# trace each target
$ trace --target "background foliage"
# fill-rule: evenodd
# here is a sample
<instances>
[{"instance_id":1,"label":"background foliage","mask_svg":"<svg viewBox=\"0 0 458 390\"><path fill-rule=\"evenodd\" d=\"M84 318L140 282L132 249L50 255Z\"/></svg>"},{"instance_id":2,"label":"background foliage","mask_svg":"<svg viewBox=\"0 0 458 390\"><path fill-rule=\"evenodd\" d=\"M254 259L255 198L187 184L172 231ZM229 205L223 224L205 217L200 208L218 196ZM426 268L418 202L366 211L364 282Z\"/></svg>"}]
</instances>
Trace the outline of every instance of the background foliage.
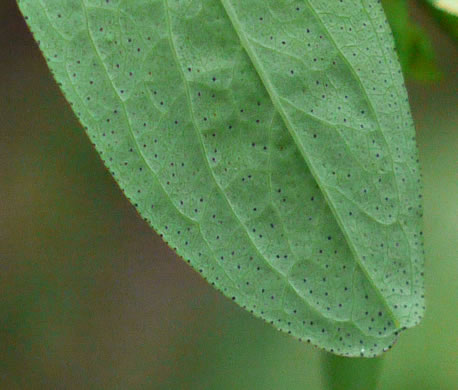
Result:
<instances>
[{"instance_id":1,"label":"background foliage","mask_svg":"<svg viewBox=\"0 0 458 390\"><path fill-rule=\"evenodd\" d=\"M138 216L105 170L50 76L38 50L26 29L13 1L7 0L0 4L1 31L0 38L0 189L1 193L0 222L0 387L11 389L67 388L242 389L322 389L324 384L319 368L323 354L280 333L232 304L209 286L169 250ZM456 298L454 244L456 240L456 160L458 112L456 90L457 46L422 10L415 9L413 22L430 33L442 80L434 84L409 82L408 86L418 135L425 185L425 225L427 269L428 312L422 325L405 334L392 352L386 355L379 389L452 389L458 379L455 371L457 343L455 338ZM411 79L417 75L403 67ZM432 72L425 70L423 79Z\"/></svg>"}]
</instances>

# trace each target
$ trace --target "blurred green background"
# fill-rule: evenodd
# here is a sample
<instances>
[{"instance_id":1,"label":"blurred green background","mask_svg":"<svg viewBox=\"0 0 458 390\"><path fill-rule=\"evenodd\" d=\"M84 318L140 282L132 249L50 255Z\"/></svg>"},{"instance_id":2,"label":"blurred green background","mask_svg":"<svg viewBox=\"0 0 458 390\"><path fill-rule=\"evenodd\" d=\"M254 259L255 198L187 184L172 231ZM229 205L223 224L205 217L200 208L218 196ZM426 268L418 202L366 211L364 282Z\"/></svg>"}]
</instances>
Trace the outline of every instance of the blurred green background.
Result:
<instances>
[{"instance_id":1,"label":"blurred green background","mask_svg":"<svg viewBox=\"0 0 458 390\"><path fill-rule=\"evenodd\" d=\"M239 390L276 389L325 389L321 368L324 353L289 337L250 315L215 291L170 250L136 213L105 169L54 82L13 0L1 0L0 8L0 389L234 389ZM403 334L394 349L386 355L378 389L407 390L456 389L458 384L457 347L457 241L458 59L456 41L449 37L430 19L425 9L411 9L413 19L430 33L442 79L433 83L407 82L417 131L424 178L427 315L421 325ZM352 367L357 369L358 361L351 361Z\"/></svg>"}]
</instances>

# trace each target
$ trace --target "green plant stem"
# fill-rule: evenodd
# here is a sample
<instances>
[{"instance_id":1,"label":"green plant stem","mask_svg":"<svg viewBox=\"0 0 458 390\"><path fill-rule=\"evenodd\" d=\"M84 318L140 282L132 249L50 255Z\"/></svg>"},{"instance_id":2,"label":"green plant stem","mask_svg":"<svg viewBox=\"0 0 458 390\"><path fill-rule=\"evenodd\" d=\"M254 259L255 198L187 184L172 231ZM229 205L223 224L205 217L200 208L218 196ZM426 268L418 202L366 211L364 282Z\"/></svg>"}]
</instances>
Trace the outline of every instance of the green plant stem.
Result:
<instances>
[{"instance_id":1,"label":"green plant stem","mask_svg":"<svg viewBox=\"0 0 458 390\"><path fill-rule=\"evenodd\" d=\"M376 389L382 371L383 363L383 358L381 357L371 359L349 358L339 356L329 353L324 353L322 359L322 373L325 385L325 389L334 390L371 390Z\"/></svg>"}]
</instances>

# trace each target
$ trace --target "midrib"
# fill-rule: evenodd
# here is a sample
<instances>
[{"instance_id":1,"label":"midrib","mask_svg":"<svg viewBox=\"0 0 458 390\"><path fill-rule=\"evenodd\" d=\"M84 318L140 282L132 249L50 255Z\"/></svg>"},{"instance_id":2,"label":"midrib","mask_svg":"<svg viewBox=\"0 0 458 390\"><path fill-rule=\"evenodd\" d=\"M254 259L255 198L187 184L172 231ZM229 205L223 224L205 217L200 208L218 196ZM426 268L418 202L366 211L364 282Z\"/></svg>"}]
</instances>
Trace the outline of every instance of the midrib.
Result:
<instances>
[{"instance_id":1,"label":"midrib","mask_svg":"<svg viewBox=\"0 0 458 390\"><path fill-rule=\"evenodd\" d=\"M363 263L361 257L350 236L343 222L341 217L335 208L334 204L330 199L328 192L319 177L312 162L309 157L290 120L272 83L244 32L240 22L234 9L228 0L220 0L222 5L236 32L256 71L268 93L274 106L282 118L284 123L297 146L304 160L311 172L334 216L359 267L371 285L385 307L388 314L393 320L395 327L400 328L400 322L391 309L381 291L374 283L367 269Z\"/></svg>"}]
</instances>

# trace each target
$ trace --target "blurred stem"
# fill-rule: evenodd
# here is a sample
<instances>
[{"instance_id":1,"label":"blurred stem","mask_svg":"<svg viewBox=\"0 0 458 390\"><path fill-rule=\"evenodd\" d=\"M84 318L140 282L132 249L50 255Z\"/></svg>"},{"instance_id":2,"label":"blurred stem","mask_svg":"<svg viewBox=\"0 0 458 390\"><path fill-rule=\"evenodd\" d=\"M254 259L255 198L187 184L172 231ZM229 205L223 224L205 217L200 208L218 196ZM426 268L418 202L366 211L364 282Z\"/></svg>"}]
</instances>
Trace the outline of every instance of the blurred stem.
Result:
<instances>
[{"instance_id":1,"label":"blurred stem","mask_svg":"<svg viewBox=\"0 0 458 390\"><path fill-rule=\"evenodd\" d=\"M372 390L376 389L382 369L383 361L382 357L374 358L348 358L334 355L330 353L325 353L322 359L322 373L325 384L325 388L329 390Z\"/></svg>"}]
</instances>

